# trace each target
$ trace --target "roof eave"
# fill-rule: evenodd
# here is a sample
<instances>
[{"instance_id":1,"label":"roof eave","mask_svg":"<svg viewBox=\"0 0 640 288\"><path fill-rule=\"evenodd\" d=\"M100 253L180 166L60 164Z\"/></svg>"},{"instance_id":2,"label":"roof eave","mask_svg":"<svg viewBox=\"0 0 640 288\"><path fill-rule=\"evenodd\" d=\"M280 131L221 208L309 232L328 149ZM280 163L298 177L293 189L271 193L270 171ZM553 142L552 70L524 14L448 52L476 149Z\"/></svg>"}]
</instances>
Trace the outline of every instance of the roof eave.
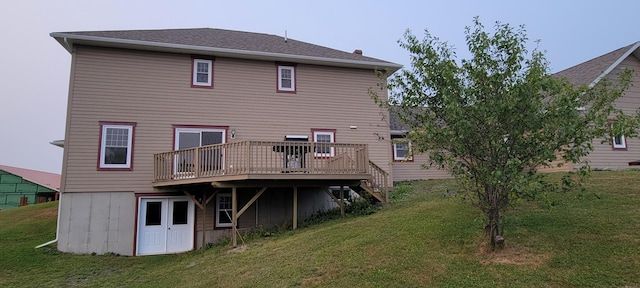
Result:
<instances>
[{"instance_id":1,"label":"roof eave","mask_svg":"<svg viewBox=\"0 0 640 288\"><path fill-rule=\"evenodd\" d=\"M200 46L135 40L112 38L60 33L54 32L49 35L56 39L65 49L71 53L71 49L74 44L79 44L119 48L189 54L214 55L220 57L238 58L247 59L271 61L290 61L299 63L343 67L351 68L374 69L384 69L388 70L392 73L402 68L402 65L389 62L364 61L321 57L288 54L267 52Z\"/></svg>"},{"instance_id":2,"label":"roof eave","mask_svg":"<svg viewBox=\"0 0 640 288\"><path fill-rule=\"evenodd\" d=\"M409 132L409 130L390 130L390 134L394 136L399 136L397 135L403 136Z\"/></svg>"},{"instance_id":3,"label":"roof eave","mask_svg":"<svg viewBox=\"0 0 640 288\"><path fill-rule=\"evenodd\" d=\"M64 148L64 139L62 140L56 140L49 142L49 144L62 148Z\"/></svg>"},{"instance_id":4,"label":"roof eave","mask_svg":"<svg viewBox=\"0 0 640 288\"><path fill-rule=\"evenodd\" d=\"M620 57L611 65L595 79L589 84L589 88L591 88L597 84L601 79L605 77L612 71L625 59L630 55L640 48L640 41L638 42L637 42L627 51Z\"/></svg>"}]
</instances>

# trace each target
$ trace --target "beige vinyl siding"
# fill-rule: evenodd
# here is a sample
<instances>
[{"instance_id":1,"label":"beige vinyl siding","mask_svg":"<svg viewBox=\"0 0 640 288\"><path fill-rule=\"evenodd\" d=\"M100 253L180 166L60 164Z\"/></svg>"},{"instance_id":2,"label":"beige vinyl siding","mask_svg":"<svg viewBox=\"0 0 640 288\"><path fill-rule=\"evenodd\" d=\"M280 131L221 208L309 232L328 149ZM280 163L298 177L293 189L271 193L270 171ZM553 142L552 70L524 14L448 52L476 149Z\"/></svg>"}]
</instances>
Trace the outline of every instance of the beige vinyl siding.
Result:
<instances>
[{"instance_id":1,"label":"beige vinyl siding","mask_svg":"<svg viewBox=\"0 0 640 288\"><path fill-rule=\"evenodd\" d=\"M612 150L612 144L608 142L602 143L602 139L597 139L593 141L594 151L588 157L591 167L595 169L620 169L637 168L637 166L628 166L628 162L640 160L640 139L633 139L626 137L627 150ZM633 73L632 84L626 92L625 95L616 101L616 106L622 110L627 114L633 115L640 106L640 60L632 54L628 57L615 69L609 75L617 75L623 68L634 69Z\"/></svg>"},{"instance_id":2,"label":"beige vinyl siding","mask_svg":"<svg viewBox=\"0 0 640 288\"><path fill-rule=\"evenodd\" d=\"M216 195L207 206L206 216L204 218L205 230L221 229L225 230L230 228L215 227L216 217L217 217L216 210L217 204ZM256 205L254 202L238 219L238 226L240 229L256 227ZM244 190L238 191L238 209L241 209L255 194L255 192ZM196 206L195 223L195 231L202 231L203 210ZM229 193L221 193L225 195Z\"/></svg>"},{"instance_id":3,"label":"beige vinyl siding","mask_svg":"<svg viewBox=\"0 0 640 288\"><path fill-rule=\"evenodd\" d=\"M452 178L451 174L446 170L441 170L434 166L429 166L429 156L425 154L418 154L413 157L414 161L400 162L395 162L392 164L393 174L393 182L424 179L441 179ZM561 167L557 167L561 160L552 162L552 167L539 167L537 171L543 173L560 172L564 172L571 171L573 166L565 163ZM427 165L428 169L423 168L423 165Z\"/></svg>"},{"instance_id":4,"label":"beige vinyl siding","mask_svg":"<svg viewBox=\"0 0 640 288\"><path fill-rule=\"evenodd\" d=\"M424 179L438 179L451 178L452 176L445 170L441 170L432 166L426 169L421 166L425 165L429 166L429 156L426 154L413 154L413 161L401 162L393 162L392 166L393 172L393 182L402 181Z\"/></svg>"},{"instance_id":5,"label":"beige vinyl siding","mask_svg":"<svg viewBox=\"0 0 640 288\"><path fill-rule=\"evenodd\" d=\"M389 127L382 121L387 113L372 102L366 90L379 82L373 71L297 64L296 79L297 94L276 93L276 66L274 62L216 58L213 65L213 89L191 87L191 55L173 54L78 46L74 48L72 80L65 145L65 192L120 191L151 192L153 153L173 150L173 125L198 125L227 126L236 130L237 140L283 140L285 134L311 135L311 128L336 129L336 142L369 144L370 159L389 172L390 153L387 142L377 140L376 134L389 136ZM97 171L100 126L99 121L136 122L133 155L133 171ZM350 129L353 124L359 128Z\"/></svg>"},{"instance_id":6,"label":"beige vinyl siding","mask_svg":"<svg viewBox=\"0 0 640 288\"><path fill-rule=\"evenodd\" d=\"M546 167L542 166L537 168L537 171L542 173L563 172L567 172L572 171L573 167L573 163L568 163L564 162L561 158L550 163L550 167Z\"/></svg>"}]
</instances>

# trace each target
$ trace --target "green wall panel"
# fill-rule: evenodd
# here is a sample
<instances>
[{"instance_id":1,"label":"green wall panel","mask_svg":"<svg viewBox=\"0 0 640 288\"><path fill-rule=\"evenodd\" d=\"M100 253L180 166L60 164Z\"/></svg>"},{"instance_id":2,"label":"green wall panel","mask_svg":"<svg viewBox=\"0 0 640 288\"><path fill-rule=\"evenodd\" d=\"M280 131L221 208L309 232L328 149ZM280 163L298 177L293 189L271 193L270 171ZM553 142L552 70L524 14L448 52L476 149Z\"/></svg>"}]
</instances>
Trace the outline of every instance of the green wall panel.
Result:
<instances>
[{"instance_id":1,"label":"green wall panel","mask_svg":"<svg viewBox=\"0 0 640 288\"><path fill-rule=\"evenodd\" d=\"M16 184L16 192L31 192L35 193L37 191L38 187L38 185L31 183L22 183L20 184Z\"/></svg>"},{"instance_id":2,"label":"green wall panel","mask_svg":"<svg viewBox=\"0 0 640 288\"><path fill-rule=\"evenodd\" d=\"M37 192L55 192L55 191L46 187L38 185L37 188Z\"/></svg>"},{"instance_id":3,"label":"green wall panel","mask_svg":"<svg viewBox=\"0 0 640 288\"><path fill-rule=\"evenodd\" d=\"M0 183L0 192L15 192L17 184L4 184Z\"/></svg>"},{"instance_id":4,"label":"green wall panel","mask_svg":"<svg viewBox=\"0 0 640 288\"><path fill-rule=\"evenodd\" d=\"M0 183L20 183L22 182L22 178L11 174L2 174L4 175L0 175Z\"/></svg>"}]
</instances>

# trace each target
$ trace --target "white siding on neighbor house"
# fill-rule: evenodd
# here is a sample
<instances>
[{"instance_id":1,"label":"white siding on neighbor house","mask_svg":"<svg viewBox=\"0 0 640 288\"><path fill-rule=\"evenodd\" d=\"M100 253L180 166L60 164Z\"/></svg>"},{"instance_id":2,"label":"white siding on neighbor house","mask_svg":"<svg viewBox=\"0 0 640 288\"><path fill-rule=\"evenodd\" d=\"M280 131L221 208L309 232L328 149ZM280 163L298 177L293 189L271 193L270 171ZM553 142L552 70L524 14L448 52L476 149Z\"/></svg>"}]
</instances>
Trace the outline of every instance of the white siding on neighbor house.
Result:
<instances>
[{"instance_id":1,"label":"white siding on neighbor house","mask_svg":"<svg viewBox=\"0 0 640 288\"><path fill-rule=\"evenodd\" d=\"M66 155L63 170L64 192L124 191L151 192L153 153L173 150L173 125L198 125L227 126L236 130L237 140L283 140L285 134L299 134L311 136L311 128L323 128L336 129L336 142L369 144L370 159L389 172L390 152L386 143L377 140L376 134L389 135L389 128L382 120L388 114L373 102L367 92L367 88L374 87L379 80L371 70L339 68L298 64L296 70L296 94L276 92L276 64L272 62L217 58L214 62L213 89L191 87L191 56L187 55L123 50L79 46L74 49L74 62L65 148ZM98 121L136 122L133 155L133 171L97 171L100 126ZM355 125L358 129L348 129Z\"/></svg>"},{"instance_id":2,"label":"white siding on neighbor house","mask_svg":"<svg viewBox=\"0 0 640 288\"><path fill-rule=\"evenodd\" d=\"M640 160L640 139L636 138L626 138L626 142L627 150L614 150L611 143L607 142L603 144L601 139L597 139L593 141L594 150L588 157L592 169L619 169L638 168L638 166L629 166L627 162ZM623 68L634 69L633 73L632 84L622 97L616 101L616 107L620 108L626 114L634 115L640 106L640 60L632 54L628 57L615 69L609 75L617 75Z\"/></svg>"}]
</instances>

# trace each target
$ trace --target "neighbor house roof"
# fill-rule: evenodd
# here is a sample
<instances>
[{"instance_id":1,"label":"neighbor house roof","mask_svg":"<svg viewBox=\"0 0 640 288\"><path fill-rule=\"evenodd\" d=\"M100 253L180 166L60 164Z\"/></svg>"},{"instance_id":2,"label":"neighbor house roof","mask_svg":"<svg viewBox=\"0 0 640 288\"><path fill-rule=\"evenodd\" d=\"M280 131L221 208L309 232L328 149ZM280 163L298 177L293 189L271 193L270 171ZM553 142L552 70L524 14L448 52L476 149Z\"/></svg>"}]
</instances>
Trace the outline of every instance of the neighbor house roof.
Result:
<instances>
[{"instance_id":1,"label":"neighbor house roof","mask_svg":"<svg viewBox=\"0 0 640 288\"><path fill-rule=\"evenodd\" d=\"M392 135L404 135L409 129L408 125L407 125L400 120L399 112L400 113L402 113L399 108L395 107L390 107L389 112L389 118L390 130Z\"/></svg>"},{"instance_id":2,"label":"neighbor house roof","mask_svg":"<svg viewBox=\"0 0 640 288\"><path fill-rule=\"evenodd\" d=\"M15 175L21 177L26 180L59 192L60 186L61 178L60 174L21 168L3 165L0 165L0 170L2 170Z\"/></svg>"},{"instance_id":3,"label":"neighbor house roof","mask_svg":"<svg viewBox=\"0 0 640 288\"><path fill-rule=\"evenodd\" d=\"M181 53L210 55L224 57L277 61L289 61L300 63L359 68L383 68L395 71L402 67L398 64L366 56L359 53L351 53L308 43L281 36L267 34L208 28L190 29L136 30L114 31L58 32L50 33L58 42L70 52L74 44L89 45Z\"/></svg>"},{"instance_id":4,"label":"neighbor house roof","mask_svg":"<svg viewBox=\"0 0 640 288\"><path fill-rule=\"evenodd\" d=\"M561 71L554 74L554 76L565 78L575 85L586 85L593 86L601 79L606 76L624 60L630 55L633 54L640 59L640 41L618 49L574 66Z\"/></svg>"}]
</instances>

